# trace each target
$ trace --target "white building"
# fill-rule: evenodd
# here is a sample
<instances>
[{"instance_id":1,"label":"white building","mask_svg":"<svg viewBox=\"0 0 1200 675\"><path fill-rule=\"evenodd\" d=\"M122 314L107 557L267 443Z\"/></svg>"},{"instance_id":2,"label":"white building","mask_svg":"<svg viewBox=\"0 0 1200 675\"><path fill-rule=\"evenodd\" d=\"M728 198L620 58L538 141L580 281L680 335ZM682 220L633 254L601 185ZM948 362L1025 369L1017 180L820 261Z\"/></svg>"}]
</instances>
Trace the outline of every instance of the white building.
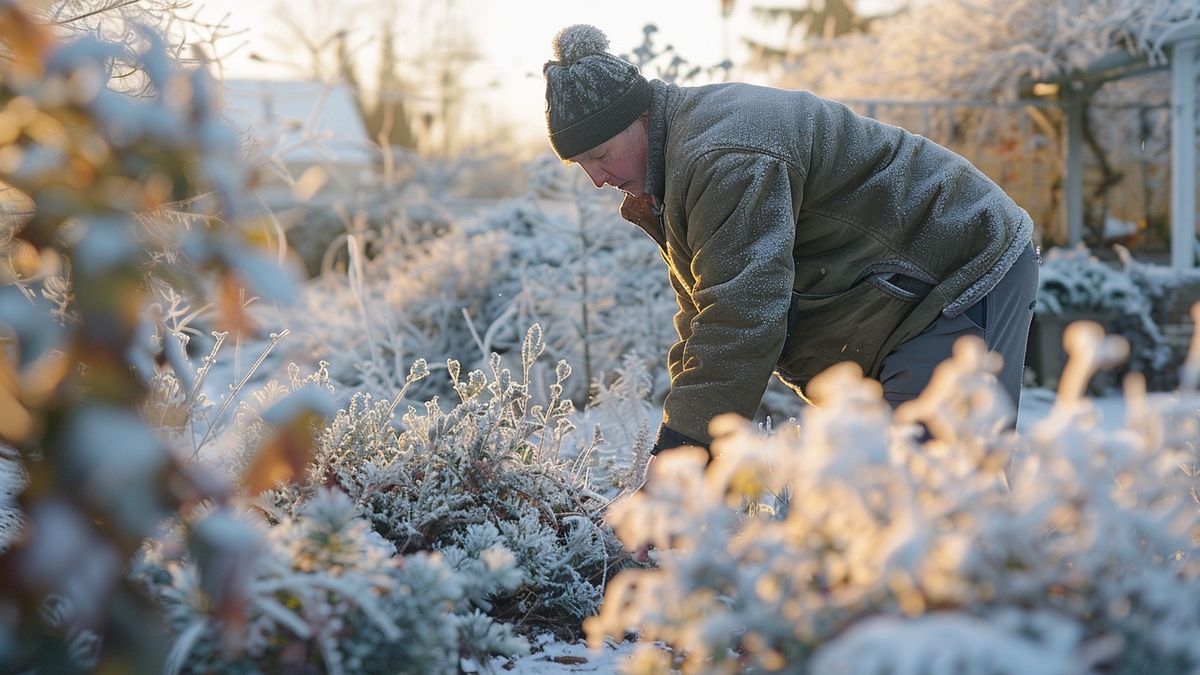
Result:
<instances>
[{"instance_id":1,"label":"white building","mask_svg":"<svg viewBox=\"0 0 1200 675\"><path fill-rule=\"evenodd\" d=\"M270 206L276 207L308 198L325 201L351 194L358 188L372 185L377 181L380 163L380 150L369 136L351 90L343 84L304 81L236 80L223 80L222 112L235 129L245 137L251 162L262 164L260 193Z\"/></svg>"}]
</instances>

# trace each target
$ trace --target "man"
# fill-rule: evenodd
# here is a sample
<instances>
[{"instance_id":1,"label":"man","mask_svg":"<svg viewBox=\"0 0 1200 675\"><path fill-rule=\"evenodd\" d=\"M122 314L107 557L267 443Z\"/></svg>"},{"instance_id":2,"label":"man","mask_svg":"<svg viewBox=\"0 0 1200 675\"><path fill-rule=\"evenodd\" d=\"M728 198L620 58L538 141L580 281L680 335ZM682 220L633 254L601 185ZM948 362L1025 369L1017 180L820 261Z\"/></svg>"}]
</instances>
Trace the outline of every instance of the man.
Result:
<instances>
[{"instance_id":1,"label":"man","mask_svg":"<svg viewBox=\"0 0 1200 675\"><path fill-rule=\"evenodd\" d=\"M680 307L674 319L679 338L667 355L671 383L654 452L683 445L708 446L710 419L726 411L753 417L773 371L800 393L811 377L839 361L852 360L882 383L886 400L894 406L917 396L958 337L976 334L1005 359L999 380L1015 404L1019 397L1025 349L1037 286L1037 258L1031 242L1033 224L1027 213L964 158L920 136L857 115L844 106L809 93L736 83L687 88L644 79L635 66L608 53L608 39L595 27L580 25L564 28L554 39L554 59L544 66L550 144L562 160L580 165L599 189L607 184L627 193L620 212L658 242Z\"/></svg>"}]
</instances>

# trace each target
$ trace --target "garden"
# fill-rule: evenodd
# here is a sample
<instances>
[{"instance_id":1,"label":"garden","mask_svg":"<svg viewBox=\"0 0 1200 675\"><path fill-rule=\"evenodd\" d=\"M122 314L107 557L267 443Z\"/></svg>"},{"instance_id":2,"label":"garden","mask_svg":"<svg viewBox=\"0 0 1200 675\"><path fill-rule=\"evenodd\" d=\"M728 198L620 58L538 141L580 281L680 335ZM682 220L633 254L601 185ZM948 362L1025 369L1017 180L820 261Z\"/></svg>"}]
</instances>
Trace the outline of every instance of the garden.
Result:
<instances>
[{"instance_id":1,"label":"garden","mask_svg":"<svg viewBox=\"0 0 1200 675\"><path fill-rule=\"evenodd\" d=\"M712 457L693 447L649 458L671 381L663 360L675 339L676 301L655 243L619 216L619 199L544 151L522 161L470 149L428 154L393 131L404 113L381 96L363 180L347 186L352 152L297 165L231 122L221 72L182 55L160 2L0 4L0 593L0 671L24 673L743 673L981 674L1190 673L1200 671L1200 316L1200 273L1163 263L1166 169L1144 173L1137 199L1121 201L1115 149L1093 153L1088 178L1098 210L1081 242L1037 212L1046 195L1027 193L1043 260L1021 408L1014 407L996 381L997 360L979 340L961 340L920 397L892 410L877 383L848 361L825 371L807 387L811 405L774 381L753 420L730 415L714 419ZM1114 48L1156 64L1171 53L1157 38L1200 17L1188 1L983 2L973 9L1006 31L986 47L1007 59L929 72L929 82L977 100L1026 76L1044 79ZM801 12L797 21L820 34L795 53L769 53L780 86L811 86L859 67L864 43L883 53L929 24L950 35L969 18L963 2L932 0L836 30ZM988 152L1016 141L1032 165L1065 135L1022 136L1057 114L1030 104L1031 128L1008 127L1011 112L935 110L925 132L950 129L946 144ZM684 59L648 24L629 54L648 76L685 84L729 77L731 62L708 68ZM1164 72L1104 89L1098 106L1165 96ZM897 78L886 84L847 80L838 95L898 95L918 85ZM1145 218L1116 242L1102 225L1132 203ZM1143 147L1161 147L1170 131L1147 112ZM919 72L927 53L914 48L900 65ZM518 189L498 188L497 175L520 176ZM830 70L803 74L819 58Z\"/></svg>"}]
</instances>

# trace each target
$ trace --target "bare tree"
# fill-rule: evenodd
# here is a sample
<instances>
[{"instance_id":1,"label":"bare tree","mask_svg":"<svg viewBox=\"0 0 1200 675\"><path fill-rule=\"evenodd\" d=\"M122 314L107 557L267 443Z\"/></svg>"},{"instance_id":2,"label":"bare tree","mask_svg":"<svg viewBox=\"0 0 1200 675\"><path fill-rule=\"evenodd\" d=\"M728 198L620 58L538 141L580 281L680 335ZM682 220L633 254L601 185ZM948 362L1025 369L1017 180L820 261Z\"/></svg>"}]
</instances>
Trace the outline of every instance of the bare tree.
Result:
<instances>
[{"instance_id":1,"label":"bare tree","mask_svg":"<svg viewBox=\"0 0 1200 675\"><path fill-rule=\"evenodd\" d=\"M904 11L904 5L889 13L863 14L858 11L856 0L803 0L789 5L771 6L756 5L751 8L752 15L769 24L785 23L787 27L784 43L773 45L748 36L742 38L750 48L755 62L760 65L792 60L809 45L816 41L829 40L856 33L868 33L877 21Z\"/></svg>"},{"instance_id":2,"label":"bare tree","mask_svg":"<svg viewBox=\"0 0 1200 675\"><path fill-rule=\"evenodd\" d=\"M280 6L277 13L283 31L272 39L279 54L302 54L302 58L290 60L300 75L323 81L339 78L354 89L369 130L377 135L386 128L390 143L403 146L421 145L434 154L445 156L463 149L463 115L470 99L463 75L480 58L459 4L454 0L398 0L382 5L351 7L328 0L309 0L311 11L297 12L294 7ZM380 56L378 90L372 92L359 83L355 70L366 47L378 42ZM254 57L268 62L281 60L257 51Z\"/></svg>"},{"instance_id":3,"label":"bare tree","mask_svg":"<svg viewBox=\"0 0 1200 675\"><path fill-rule=\"evenodd\" d=\"M382 27L379 71L378 80L378 94L375 105L367 119L368 131L379 140L380 144L410 148L415 148L417 144L409 110L408 95L410 88L401 78L397 71L396 32L392 21L384 21ZM390 16L395 16L394 10Z\"/></svg>"},{"instance_id":4,"label":"bare tree","mask_svg":"<svg viewBox=\"0 0 1200 675\"><path fill-rule=\"evenodd\" d=\"M168 56L183 61L195 61L187 49L191 40L185 36L199 34L204 36L201 41L211 44L232 31L222 25L203 24L196 17L192 0L54 0L36 5L31 16L65 37L92 34L109 43L118 45L132 51L140 51L147 46L147 32L163 37ZM111 86L135 93L144 91L149 82L137 65L114 59L111 63Z\"/></svg>"}]
</instances>

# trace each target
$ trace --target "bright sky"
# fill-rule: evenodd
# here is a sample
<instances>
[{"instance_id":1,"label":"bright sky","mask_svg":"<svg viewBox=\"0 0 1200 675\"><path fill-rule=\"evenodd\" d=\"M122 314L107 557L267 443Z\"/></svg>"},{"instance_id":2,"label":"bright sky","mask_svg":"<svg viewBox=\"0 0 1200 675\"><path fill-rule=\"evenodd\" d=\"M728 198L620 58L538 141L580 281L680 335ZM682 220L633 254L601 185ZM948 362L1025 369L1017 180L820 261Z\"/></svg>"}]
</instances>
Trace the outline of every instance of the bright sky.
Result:
<instances>
[{"instance_id":1,"label":"bright sky","mask_svg":"<svg viewBox=\"0 0 1200 675\"><path fill-rule=\"evenodd\" d=\"M728 56L737 63L742 51L738 34L748 25L762 33L770 30L749 17L749 5L764 3L737 2L728 25L723 22L719 0L454 0L462 15L473 19L462 28L470 33L484 58L465 75L486 99L485 114L495 120L511 120L513 134L518 138L544 141L544 83L540 74L543 63L551 57L550 43L557 30L577 22L595 25L607 33L614 53L627 52L642 42L642 27L649 23L657 25L656 47L672 44L680 55L698 65L714 65ZM297 69L250 59L252 52L295 63L303 52L288 55L279 40L289 34L275 11L279 4L270 0L198 0L203 17L213 21L228 13L228 26L247 29L245 33L228 41L227 49L244 40L248 43L223 61L225 77L279 79L298 77ZM299 23L322 22L322 15L340 22L344 16L381 17L388 0L361 0L330 5L319 0L288 0L287 13ZM379 48L372 38L377 17L354 29L351 42L370 42L362 50L366 62L358 73L365 85L374 79ZM394 19L402 40L405 31L413 31L416 20L410 11ZM426 0L425 5L440 8L449 0ZM420 0L399 0L408 6L421 5Z\"/></svg>"}]
</instances>

